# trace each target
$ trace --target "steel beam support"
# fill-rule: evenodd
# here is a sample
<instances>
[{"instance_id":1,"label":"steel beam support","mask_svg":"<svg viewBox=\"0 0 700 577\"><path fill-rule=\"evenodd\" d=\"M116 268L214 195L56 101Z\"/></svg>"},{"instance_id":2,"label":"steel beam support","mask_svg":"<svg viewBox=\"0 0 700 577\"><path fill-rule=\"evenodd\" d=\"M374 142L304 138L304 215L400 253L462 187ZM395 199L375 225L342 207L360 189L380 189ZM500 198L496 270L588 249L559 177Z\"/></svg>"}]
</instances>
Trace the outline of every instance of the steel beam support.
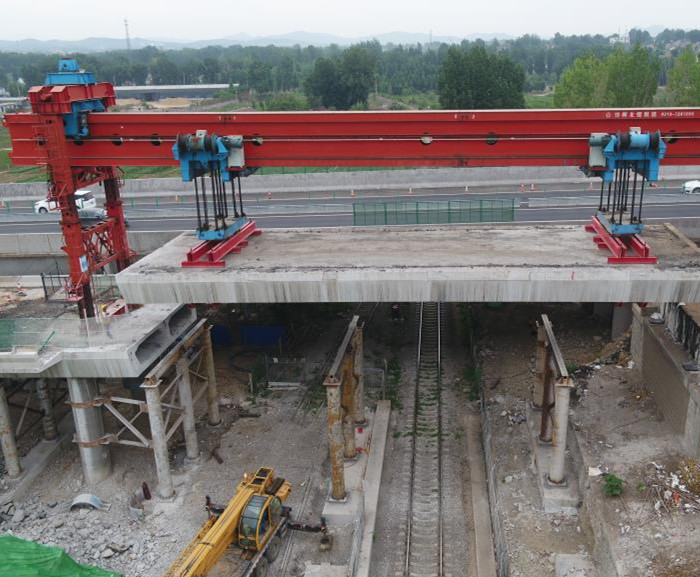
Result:
<instances>
[{"instance_id":1,"label":"steel beam support","mask_svg":"<svg viewBox=\"0 0 700 577\"><path fill-rule=\"evenodd\" d=\"M168 449L164 423L160 390L160 381L146 382L141 386L145 391L148 408L148 413L151 431L151 443L154 454L158 479L158 492L161 497L166 499L172 497L175 493L170 469Z\"/></svg>"},{"instance_id":2,"label":"steel beam support","mask_svg":"<svg viewBox=\"0 0 700 577\"><path fill-rule=\"evenodd\" d=\"M346 460L356 459L355 418L355 381L353 361L354 357L353 351L351 349L344 359L342 369L341 400L343 423L344 450L343 455Z\"/></svg>"},{"instance_id":3,"label":"steel beam support","mask_svg":"<svg viewBox=\"0 0 700 577\"><path fill-rule=\"evenodd\" d=\"M36 380L36 391L40 409L42 412L42 422L44 437L45 441L53 441L58 437L57 426L53 411L53 406L50 389L46 379L41 378Z\"/></svg>"},{"instance_id":4,"label":"steel beam support","mask_svg":"<svg viewBox=\"0 0 700 577\"><path fill-rule=\"evenodd\" d=\"M556 384L556 397L553 423L552 444L553 451L548 479L552 483L557 484L561 484L565 482L565 459L567 436L569 411L570 393L572 386L568 378L565 378Z\"/></svg>"},{"instance_id":5,"label":"steel beam support","mask_svg":"<svg viewBox=\"0 0 700 577\"><path fill-rule=\"evenodd\" d=\"M101 407L92 403L99 397L99 390L95 379L68 378L67 382L75 426L75 438L78 444L85 479L88 484L95 484L111 476L112 468L109 447L102 442L105 437L105 433Z\"/></svg>"},{"instance_id":6,"label":"steel beam support","mask_svg":"<svg viewBox=\"0 0 700 577\"><path fill-rule=\"evenodd\" d=\"M15 435L13 429L4 384L0 384L0 444L4 456L6 472L10 478L18 478L22 473Z\"/></svg>"},{"instance_id":7,"label":"steel beam support","mask_svg":"<svg viewBox=\"0 0 700 577\"><path fill-rule=\"evenodd\" d=\"M216 377L212 341L210 332L212 327L208 327L203 334L204 344L204 349L207 377L208 382L206 395L208 411L208 421L210 426L217 426L221 424L221 420L219 408L219 398Z\"/></svg>"},{"instance_id":8,"label":"steel beam support","mask_svg":"<svg viewBox=\"0 0 700 577\"><path fill-rule=\"evenodd\" d=\"M362 425L366 423L365 404L364 373L363 327L363 325L358 325L355 331L353 344L354 352L354 366L355 388L355 424Z\"/></svg>"},{"instance_id":9,"label":"steel beam support","mask_svg":"<svg viewBox=\"0 0 700 577\"><path fill-rule=\"evenodd\" d=\"M177 361L177 371L179 378L178 382L180 402L183 408L184 417L183 424L187 457L192 460L196 459L199 455L198 436L197 438L194 404L192 394L189 363L189 359L184 356Z\"/></svg>"},{"instance_id":10,"label":"steel beam support","mask_svg":"<svg viewBox=\"0 0 700 577\"><path fill-rule=\"evenodd\" d=\"M326 382L327 408L327 425L329 437L329 445L331 469L331 499L339 501L344 500L346 496L345 480L344 475L344 461L343 457L344 449L344 442L342 416L341 412L340 383L338 382L331 384Z\"/></svg>"},{"instance_id":11,"label":"steel beam support","mask_svg":"<svg viewBox=\"0 0 700 577\"><path fill-rule=\"evenodd\" d=\"M543 398L545 387L545 375L548 355L545 330L541 323L537 322L537 342L535 368L535 381L533 393L533 409L541 410L543 403Z\"/></svg>"}]
</instances>

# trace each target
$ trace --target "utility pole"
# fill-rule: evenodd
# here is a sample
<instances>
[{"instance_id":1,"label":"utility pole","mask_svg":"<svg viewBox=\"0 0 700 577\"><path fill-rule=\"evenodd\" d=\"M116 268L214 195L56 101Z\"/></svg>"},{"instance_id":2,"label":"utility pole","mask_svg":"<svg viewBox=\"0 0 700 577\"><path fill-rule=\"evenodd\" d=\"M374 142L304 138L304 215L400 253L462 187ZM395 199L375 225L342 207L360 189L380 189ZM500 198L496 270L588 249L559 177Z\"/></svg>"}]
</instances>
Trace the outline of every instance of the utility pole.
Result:
<instances>
[{"instance_id":1,"label":"utility pole","mask_svg":"<svg viewBox=\"0 0 700 577\"><path fill-rule=\"evenodd\" d=\"M129 32L128 19L125 18L124 21L125 32L127 49L128 52L131 53L131 41Z\"/></svg>"}]
</instances>

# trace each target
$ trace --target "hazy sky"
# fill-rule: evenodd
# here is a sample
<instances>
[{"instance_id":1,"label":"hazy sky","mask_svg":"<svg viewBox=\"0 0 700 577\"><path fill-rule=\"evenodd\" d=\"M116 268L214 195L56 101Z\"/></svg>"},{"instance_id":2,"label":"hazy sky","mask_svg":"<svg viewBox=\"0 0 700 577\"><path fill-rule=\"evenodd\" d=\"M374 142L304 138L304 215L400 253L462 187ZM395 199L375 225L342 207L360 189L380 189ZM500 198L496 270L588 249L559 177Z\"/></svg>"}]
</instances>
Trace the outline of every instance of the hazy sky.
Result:
<instances>
[{"instance_id":1,"label":"hazy sky","mask_svg":"<svg viewBox=\"0 0 700 577\"><path fill-rule=\"evenodd\" d=\"M466 36L476 33L503 33L517 36L528 32L551 37L555 32L574 34L599 32L609 34L635 27L652 27L685 28L700 27L698 0L615 2L596 0L577 2L538 0L503 0L499 2L466 0L347 0L341 2L326 0L205 0L198 2L171 0L126 0L87 2L59 0L0 0L0 39L11 40L26 38L51 39L79 39L92 36L124 37L123 19L128 18L132 37L186 40L236 36L241 33L262 36L297 31L320 32L353 37L396 31L428 33L431 29L434 35Z\"/></svg>"}]
</instances>

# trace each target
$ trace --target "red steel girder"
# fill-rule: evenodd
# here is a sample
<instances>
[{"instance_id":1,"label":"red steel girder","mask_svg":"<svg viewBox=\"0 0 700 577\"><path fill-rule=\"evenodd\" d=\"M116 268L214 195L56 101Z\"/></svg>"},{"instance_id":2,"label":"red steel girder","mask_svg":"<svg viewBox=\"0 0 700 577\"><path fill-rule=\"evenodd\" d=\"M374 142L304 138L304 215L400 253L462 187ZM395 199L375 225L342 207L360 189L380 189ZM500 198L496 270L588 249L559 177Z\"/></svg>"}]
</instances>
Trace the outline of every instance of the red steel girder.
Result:
<instances>
[{"instance_id":1,"label":"red steel girder","mask_svg":"<svg viewBox=\"0 0 700 577\"><path fill-rule=\"evenodd\" d=\"M225 267L224 257L231 253L239 253L241 249L248 245L248 238L252 236L258 236L263 232L256 228L255 222L251 220L248 222L232 236L227 239L219 241L205 241L194 247L186 255L187 260L181 262L181 266L188 268L209 267Z\"/></svg>"},{"instance_id":2,"label":"red steel girder","mask_svg":"<svg viewBox=\"0 0 700 577\"><path fill-rule=\"evenodd\" d=\"M671 109L611 109L383 112L266 112L224 113L91 113L88 120L90 136L80 141L67 141L67 152L71 166L176 166L171 150L177 134L206 130L210 133L244 135L246 164L251 167L288 166L581 166L587 165L589 148L588 139L592 132L614 133L636 127L644 131L660 131L669 144L664 165L700 165L700 108L675 108ZM32 113L6 115L4 121L11 133L13 163L19 165L40 165L44 163L32 130L41 117Z\"/></svg>"},{"instance_id":3,"label":"red steel girder","mask_svg":"<svg viewBox=\"0 0 700 577\"><path fill-rule=\"evenodd\" d=\"M110 83L98 83L90 85L72 85L38 86L30 88L28 92L28 98L33 112L39 114L66 114L72 111L71 103L94 99L102 100L103 104L107 107L114 105L116 101L114 89Z\"/></svg>"}]
</instances>

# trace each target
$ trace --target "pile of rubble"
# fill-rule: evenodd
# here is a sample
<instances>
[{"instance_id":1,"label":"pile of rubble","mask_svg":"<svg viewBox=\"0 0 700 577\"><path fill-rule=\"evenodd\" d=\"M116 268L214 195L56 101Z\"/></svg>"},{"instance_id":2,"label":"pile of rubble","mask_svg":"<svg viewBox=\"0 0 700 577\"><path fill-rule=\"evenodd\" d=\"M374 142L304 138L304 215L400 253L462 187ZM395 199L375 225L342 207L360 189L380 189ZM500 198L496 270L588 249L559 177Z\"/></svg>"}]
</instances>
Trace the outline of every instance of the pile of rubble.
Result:
<instances>
[{"instance_id":1,"label":"pile of rubble","mask_svg":"<svg viewBox=\"0 0 700 577\"><path fill-rule=\"evenodd\" d=\"M664 511L670 514L674 511L685 513L695 513L700 512L700 465L695 461L687 459L680 463L679 470L675 472L667 471L663 465L652 463L654 470L638 487L653 504L655 510L660 516Z\"/></svg>"},{"instance_id":2,"label":"pile of rubble","mask_svg":"<svg viewBox=\"0 0 700 577\"><path fill-rule=\"evenodd\" d=\"M132 577L146 574L160 559L162 552L158 549L166 542L176 543L180 540L167 531L160 531L155 522L136 522L120 511L110 511L110 507L98 500L99 509L89 506L71 507L72 502L60 503L53 501L43 502L35 497L20 503L9 503L0 508L0 531L9 533L23 539L50 546L60 547L78 563L99 566Z\"/></svg>"}]
</instances>

